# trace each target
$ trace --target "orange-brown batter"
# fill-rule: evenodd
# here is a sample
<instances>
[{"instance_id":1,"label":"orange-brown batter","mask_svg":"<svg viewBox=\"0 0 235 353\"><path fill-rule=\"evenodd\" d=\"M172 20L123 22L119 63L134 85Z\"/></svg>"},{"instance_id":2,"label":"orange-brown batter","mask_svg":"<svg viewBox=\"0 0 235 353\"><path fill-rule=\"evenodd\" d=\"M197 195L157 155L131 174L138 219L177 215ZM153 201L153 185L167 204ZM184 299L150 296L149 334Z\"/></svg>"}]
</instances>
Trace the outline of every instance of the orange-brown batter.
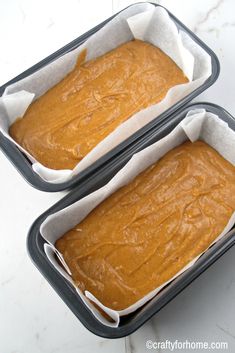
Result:
<instances>
[{"instance_id":1,"label":"orange-brown batter","mask_svg":"<svg viewBox=\"0 0 235 353\"><path fill-rule=\"evenodd\" d=\"M119 310L126 308L171 278L191 260L205 250L222 231L235 210L235 168L208 145L203 142L199 141L194 143L187 142L167 153L162 159L135 178L131 183L117 191L96 208L79 224L56 242L56 247L62 254L71 271L74 282L83 291L88 290L93 294L105 305L111 308Z\"/></svg>"},{"instance_id":2,"label":"orange-brown batter","mask_svg":"<svg viewBox=\"0 0 235 353\"><path fill-rule=\"evenodd\" d=\"M161 101L171 87L188 81L184 74L170 58L159 49L150 44L138 40L134 40L124 44L108 53L96 59L83 64L79 61L74 70L70 73L59 83L30 105L23 118L16 121L10 128L10 134L13 138L42 164L53 169L73 169L90 151L119 125L135 113L148 106Z\"/></svg>"}]
</instances>

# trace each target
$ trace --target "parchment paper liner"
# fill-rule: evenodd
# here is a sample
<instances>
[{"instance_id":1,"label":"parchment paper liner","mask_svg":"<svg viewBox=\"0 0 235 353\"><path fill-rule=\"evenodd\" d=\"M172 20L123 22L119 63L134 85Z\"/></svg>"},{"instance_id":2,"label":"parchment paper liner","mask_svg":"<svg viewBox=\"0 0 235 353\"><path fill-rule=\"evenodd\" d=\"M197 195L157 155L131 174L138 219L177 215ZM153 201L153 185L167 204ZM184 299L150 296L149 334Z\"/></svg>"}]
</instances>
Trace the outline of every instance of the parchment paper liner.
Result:
<instances>
[{"instance_id":1,"label":"parchment paper liner","mask_svg":"<svg viewBox=\"0 0 235 353\"><path fill-rule=\"evenodd\" d=\"M15 143L8 134L8 128L18 117L22 117L32 101L40 96L57 83L73 69L79 54L85 47L87 51L87 60L95 58L134 38L141 39L149 42L160 48L175 61L189 79L189 83L178 85L169 90L164 100L137 113L121 125L100 143L86 156L77 165L73 170L55 170L47 168L40 163L17 143L18 148L26 154L31 161L33 170L39 174L44 180L54 183L60 183L64 182L85 169L131 135L205 82L211 74L211 57L183 31L179 31L164 9L147 3L133 5L123 11L96 33L89 38L85 43L78 48L64 55L35 73L24 79L7 87L0 101L0 131L8 138Z\"/></svg>"},{"instance_id":2,"label":"parchment paper liner","mask_svg":"<svg viewBox=\"0 0 235 353\"><path fill-rule=\"evenodd\" d=\"M171 133L162 139L134 155L131 159L113 178L108 184L66 208L50 216L42 223L40 231L45 240L49 243L45 245L45 251L47 256L50 261L65 278L72 283L68 267L64 261L62 255L55 249L54 245L55 241L81 221L100 203L119 188L129 183L136 176L155 162L173 148L181 144L188 139L193 142L199 139L204 141L215 149L226 159L235 166L235 132L228 127L228 125L213 114L202 110L192 110ZM152 298L168 283L180 274L192 266L201 255L200 254L173 277L140 300L126 309L120 311L116 311L106 307L95 298L90 292L86 291L84 296L78 288L77 290L79 295L87 306L93 313L99 321L108 326L117 327L121 316L126 315L134 311L143 305ZM235 221L235 213L234 213L224 230L210 246L216 242L231 229ZM103 317L87 298L92 300L96 304L115 321L111 323ZM61 260L68 273L59 265L55 258L55 253Z\"/></svg>"}]
</instances>

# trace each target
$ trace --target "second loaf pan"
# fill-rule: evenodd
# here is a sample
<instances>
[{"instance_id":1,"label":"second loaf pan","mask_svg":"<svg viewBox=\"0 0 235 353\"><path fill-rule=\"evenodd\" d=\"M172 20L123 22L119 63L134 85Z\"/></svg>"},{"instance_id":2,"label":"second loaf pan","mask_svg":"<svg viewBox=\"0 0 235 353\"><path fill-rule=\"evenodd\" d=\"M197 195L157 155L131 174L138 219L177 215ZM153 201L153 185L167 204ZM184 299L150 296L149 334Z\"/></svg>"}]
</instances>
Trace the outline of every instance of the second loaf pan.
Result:
<instances>
[{"instance_id":1,"label":"second loaf pan","mask_svg":"<svg viewBox=\"0 0 235 353\"><path fill-rule=\"evenodd\" d=\"M219 63L215 54L196 36L176 18L168 11L170 17L179 29L187 33L193 40L198 45L211 57L212 72L210 77L199 87L168 109L158 117L142 128L109 152L98 160L92 165L81 172L68 181L61 183L54 184L43 180L32 168L31 163L25 155L9 140L0 133L0 147L4 153L19 172L33 187L43 191L52 192L70 189L79 184L81 185L95 171L101 170L106 163L112 163L112 160L117 157L135 141L136 141L149 131L157 126L174 112L185 105L213 84L216 80L219 74ZM24 78L35 72L66 53L76 48L80 45L92 35L100 29L114 17L118 14L116 14L109 18L86 33L32 67L5 84L0 89L0 94L1 96L7 86ZM140 2L138 6L143 6ZM155 6L160 6L156 4L151 4Z\"/></svg>"},{"instance_id":2,"label":"second loaf pan","mask_svg":"<svg viewBox=\"0 0 235 353\"><path fill-rule=\"evenodd\" d=\"M169 302L197 277L202 273L231 247L235 242L235 227L214 245L205 252L193 266L174 280L152 299L146 304L135 312L121 319L120 326L116 328L107 327L98 321L87 308L77 294L74 287L69 284L57 271L50 263L44 251L44 245L45 241L40 234L40 226L45 219L50 215L68 206L106 184L121 167L130 159L132 155L159 140L170 133L186 115L189 110L194 109L203 108L217 115L222 120L228 123L231 129L235 130L235 121L233 117L220 107L207 103L200 103L190 105L180 112L175 114L169 119L143 137L137 142L133 143L133 146L121 156L116 158L111 164L107 165L102 171L94 173L92 178L88 178L84 184L74 190L40 216L34 223L31 228L28 235L27 244L29 255L36 266L42 274L85 327L95 334L107 338L119 338L130 334L135 331Z\"/></svg>"}]
</instances>

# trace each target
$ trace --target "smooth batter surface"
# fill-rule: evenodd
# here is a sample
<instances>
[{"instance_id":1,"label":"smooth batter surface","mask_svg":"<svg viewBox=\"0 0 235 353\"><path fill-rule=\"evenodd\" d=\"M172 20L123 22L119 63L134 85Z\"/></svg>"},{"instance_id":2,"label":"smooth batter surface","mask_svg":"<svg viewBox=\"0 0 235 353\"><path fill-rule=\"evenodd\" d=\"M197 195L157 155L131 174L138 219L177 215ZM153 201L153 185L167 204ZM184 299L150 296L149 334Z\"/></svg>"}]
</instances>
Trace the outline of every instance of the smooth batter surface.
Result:
<instances>
[{"instance_id":1,"label":"smooth batter surface","mask_svg":"<svg viewBox=\"0 0 235 353\"><path fill-rule=\"evenodd\" d=\"M54 169L73 169L90 151L119 125L138 111L162 100L171 87L188 81L184 74L172 60L159 49L150 44L137 40L133 40L96 59L83 64L78 63L74 70L70 73L59 83L30 105L23 118L16 121L10 128L10 135L33 156L45 166Z\"/></svg>"},{"instance_id":2,"label":"smooth batter surface","mask_svg":"<svg viewBox=\"0 0 235 353\"><path fill-rule=\"evenodd\" d=\"M200 253L204 251L222 231L235 210L235 167L225 160L214 150L205 143L200 141L193 143L187 142L167 153L162 159L135 178L131 183L117 191L97 207L79 224L56 242L56 246L62 254L71 271L74 282L83 292L86 288L93 294L105 305L111 308L119 310L126 308L169 279Z\"/></svg>"}]
</instances>

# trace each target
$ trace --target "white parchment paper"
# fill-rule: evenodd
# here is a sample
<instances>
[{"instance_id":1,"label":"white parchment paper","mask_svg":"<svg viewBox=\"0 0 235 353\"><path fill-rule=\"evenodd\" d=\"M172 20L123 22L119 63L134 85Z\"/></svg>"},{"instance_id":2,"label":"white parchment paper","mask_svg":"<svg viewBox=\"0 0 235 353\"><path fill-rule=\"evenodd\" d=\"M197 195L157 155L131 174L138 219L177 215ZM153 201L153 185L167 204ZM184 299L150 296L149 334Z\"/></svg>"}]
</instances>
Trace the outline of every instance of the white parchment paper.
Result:
<instances>
[{"instance_id":1,"label":"white parchment paper","mask_svg":"<svg viewBox=\"0 0 235 353\"><path fill-rule=\"evenodd\" d=\"M66 208L48 217L41 225L41 234L47 242L45 245L45 251L47 256L50 261L65 278L72 283L68 267L65 263L61 254L55 249L54 244L62 235L80 222L99 204L105 199L121 187L127 184L137 176L141 172L157 161L169 151L187 140L195 141L199 139L204 141L215 149L226 159L235 166L235 132L229 128L227 124L220 119L215 115L204 110L191 110L186 117L169 135L134 155L131 159L114 177L108 184ZM172 278L161 286L157 288L140 300L124 310L116 311L106 307L95 298L90 292L86 291L85 295L77 288L78 294L100 322L109 326L117 327L121 316L126 315L134 311L143 305L157 294L166 284L193 265L197 259L201 256L201 254L192 261ZM235 221L235 211L224 230L211 245L216 242L231 229ZM100 313L87 299L91 299L114 320L111 324L106 318L104 318ZM56 261L55 254L59 257L67 271L67 273Z\"/></svg>"},{"instance_id":2,"label":"white parchment paper","mask_svg":"<svg viewBox=\"0 0 235 353\"><path fill-rule=\"evenodd\" d=\"M149 42L158 47L171 57L184 72L191 82L175 86L170 89L165 97L160 103L151 106L135 114L116 129L79 162L73 170L53 170L45 167L26 151L17 144L18 148L24 152L32 162L32 167L44 180L54 183L60 183L66 181L86 168L157 116L204 83L211 74L211 57L200 47L183 31L179 31L164 8L145 3L133 5L123 11L96 33L89 38L85 43L78 48L64 55L55 61L28 77L8 87L0 99L0 131L13 142L8 133L9 126L18 118L23 116L31 102L39 97L52 87L74 68L78 56L85 47L87 51L87 60L93 59L134 38Z\"/></svg>"}]
</instances>

